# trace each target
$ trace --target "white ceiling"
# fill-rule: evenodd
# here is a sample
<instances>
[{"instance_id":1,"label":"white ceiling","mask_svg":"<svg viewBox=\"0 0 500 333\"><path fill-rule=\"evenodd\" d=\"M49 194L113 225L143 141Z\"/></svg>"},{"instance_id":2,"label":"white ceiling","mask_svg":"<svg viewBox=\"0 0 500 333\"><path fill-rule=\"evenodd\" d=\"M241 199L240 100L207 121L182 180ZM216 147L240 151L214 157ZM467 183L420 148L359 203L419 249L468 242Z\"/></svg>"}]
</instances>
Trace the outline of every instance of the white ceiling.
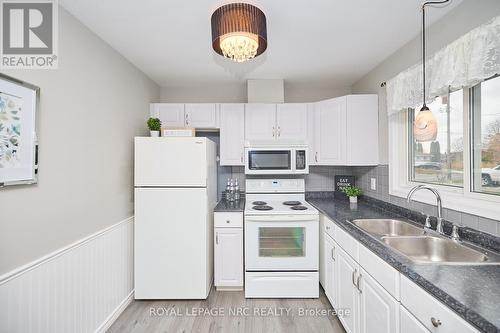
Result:
<instances>
[{"instance_id":1,"label":"white ceiling","mask_svg":"<svg viewBox=\"0 0 500 333\"><path fill-rule=\"evenodd\" d=\"M268 48L264 54L246 63L236 64L212 52L210 19L212 12L223 4L236 1L212 0L84 0L60 0L61 5L162 87L238 82L251 78L265 79L272 78L284 79L291 83L312 82L333 82L338 86L350 86L367 73L383 60L420 33L420 0L263 0L247 1L262 9L267 18ZM430 24L459 4L463 0L455 0L445 8L428 10Z\"/></svg>"}]
</instances>

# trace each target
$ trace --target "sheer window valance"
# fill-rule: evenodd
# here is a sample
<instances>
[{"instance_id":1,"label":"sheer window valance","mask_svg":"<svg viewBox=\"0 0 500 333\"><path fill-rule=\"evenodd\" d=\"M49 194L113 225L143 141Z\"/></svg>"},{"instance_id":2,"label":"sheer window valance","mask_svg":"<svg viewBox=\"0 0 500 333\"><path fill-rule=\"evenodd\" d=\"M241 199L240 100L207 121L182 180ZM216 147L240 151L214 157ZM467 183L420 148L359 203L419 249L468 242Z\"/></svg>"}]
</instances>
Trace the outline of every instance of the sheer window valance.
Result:
<instances>
[{"instance_id":1,"label":"sheer window valance","mask_svg":"<svg viewBox=\"0 0 500 333\"><path fill-rule=\"evenodd\" d=\"M500 15L487 23L474 29L440 50L433 55L428 57L426 64L426 74L427 97L431 99L436 96L446 94L449 89L454 90L472 86L488 78L500 73ZM409 107L414 107L422 103L422 75L421 62L402 72L387 82L387 105L388 113L392 114Z\"/></svg>"}]
</instances>

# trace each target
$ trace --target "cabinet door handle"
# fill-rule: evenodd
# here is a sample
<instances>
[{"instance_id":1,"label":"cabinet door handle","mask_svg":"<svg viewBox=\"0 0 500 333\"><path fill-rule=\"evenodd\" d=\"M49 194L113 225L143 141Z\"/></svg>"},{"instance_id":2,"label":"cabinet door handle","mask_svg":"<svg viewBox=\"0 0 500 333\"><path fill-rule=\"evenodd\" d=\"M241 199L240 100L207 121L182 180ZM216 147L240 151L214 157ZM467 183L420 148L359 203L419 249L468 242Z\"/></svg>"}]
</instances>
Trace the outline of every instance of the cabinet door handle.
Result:
<instances>
[{"instance_id":1,"label":"cabinet door handle","mask_svg":"<svg viewBox=\"0 0 500 333\"><path fill-rule=\"evenodd\" d=\"M216 233L216 244L219 244L218 239L218 233Z\"/></svg>"},{"instance_id":2,"label":"cabinet door handle","mask_svg":"<svg viewBox=\"0 0 500 333\"><path fill-rule=\"evenodd\" d=\"M318 152L315 152L315 162L318 162Z\"/></svg>"},{"instance_id":3,"label":"cabinet door handle","mask_svg":"<svg viewBox=\"0 0 500 333\"><path fill-rule=\"evenodd\" d=\"M242 151L240 159L242 164L244 161L244 154Z\"/></svg>"},{"instance_id":4,"label":"cabinet door handle","mask_svg":"<svg viewBox=\"0 0 500 333\"><path fill-rule=\"evenodd\" d=\"M273 125L272 129L273 133L273 137L275 137L275 128Z\"/></svg>"},{"instance_id":5,"label":"cabinet door handle","mask_svg":"<svg viewBox=\"0 0 500 333\"><path fill-rule=\"evenodd\" d=\"M352 283L355 287L356 286L355 277L356 272L357 274L357 269L355 269L352 273Z\"/></svg>"},{"instance_id":6,"label":"cabinet door handle","mask_svg":"<svg viewBox=\"0 0 500 333\"><path fill-rule=\"evenodd\" d=\"M185 115L185 121L186 125L189 125L189 117L187 112Z\"/></svg>"},{"instance_id":7,"label":"cabinet door handle","mask_svg":"<svg viewBox=\"0 0 500 333\"><path fill-rule=\"evenodd\" d=\"M433 317L431 317L431 322L434 327L437 327L443 324L442 323L440 320Z\"/></svg>"},{"instance_id":8,"label":"cabinet door handle","mask_svg":"<svg viewBox=\"0 0 500 333\"><path fill-rule=\"evenodd\" d=\"M331 251L331 256L334 262L335 260L335 248L332 248Z\"/></svg>"},{"instance_id":9,"label":"cabinet door handle","mask_svg":"<svg viewBox=\"0 0 500 333\"><path fill-rule=\"evenodd\" d=\"M362 290L360 288L360 282L362 275L361 273L360 273L357 278L356 283L357 288L360 293L362 293Z\"/></svg>"},{"instance_id":10,"label":"cabinet door handle","mask_svg":"<svg viewBox=\"0 0 500 333\"><path fill-rule=\"evenodd\" d=\"M278 131L277 129L278 133L277 131L278 134L278 137L280 137L280 126L278 126Z\"/></svg>"}]
</instances>

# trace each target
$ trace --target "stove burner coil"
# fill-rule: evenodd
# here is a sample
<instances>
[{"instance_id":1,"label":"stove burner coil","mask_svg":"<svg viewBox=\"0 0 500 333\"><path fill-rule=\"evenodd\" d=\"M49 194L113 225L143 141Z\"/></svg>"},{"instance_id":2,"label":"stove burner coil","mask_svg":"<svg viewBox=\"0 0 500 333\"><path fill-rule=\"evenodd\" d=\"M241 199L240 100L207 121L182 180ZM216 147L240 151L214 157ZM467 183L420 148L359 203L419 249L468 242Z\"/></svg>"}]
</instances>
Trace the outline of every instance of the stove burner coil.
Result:
<instances>
[{"instance_id":1,"label":"stove burner coil","mask_svg":"<svg viewBox=\"0 0 500 333\"><path fill-rule=\"evenodd\" d=\"M283 202L284 205L291 206L296 206L301 205L301 202L299 201L287 201Z\"/></svg>"},{"instance_id":2,"label":"stove burner coil","mask_svg":"<svg viewBox=\"0 0 500 333\"><path fill-rule=\"evenodd\" d=\"M304 206L300 205L295 206L289 207L293 210L307 210L308 208Z\"/></svg>"},{"instance_id":3,"label":"stove burner coil","mask_svg":"<svg viewBox=\"0 0 500 333\"><path fill-rule=\"evenodd\" d=\"M258 206L262 206L267 205L267 202L261 201L256 201L252 202L253 205Z\"/></svg>"},{"instance_id":4,"label":"stove burner coil","mask_svg":"<svg viewBox=\"0 0 500 333\"><path fill-rule=\"evenodd\" d=\"M254 206L253 209L256 210L265 211L274 209L273 208L273 207L265 205L256 205L258 206Z\"/></svg>"}]
</instances>

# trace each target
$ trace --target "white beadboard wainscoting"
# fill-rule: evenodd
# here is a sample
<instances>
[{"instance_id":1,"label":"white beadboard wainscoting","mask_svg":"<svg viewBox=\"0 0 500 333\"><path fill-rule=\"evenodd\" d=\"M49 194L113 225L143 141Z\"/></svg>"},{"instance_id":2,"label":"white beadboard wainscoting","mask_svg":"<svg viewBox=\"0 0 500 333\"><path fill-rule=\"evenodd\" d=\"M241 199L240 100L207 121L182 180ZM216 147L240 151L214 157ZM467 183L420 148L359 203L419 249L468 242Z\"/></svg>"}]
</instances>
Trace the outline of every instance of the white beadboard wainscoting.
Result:
<instances>
[{"instance_id":1,"label":"white beadboard wainscoting","mask_svg":"<svg viewBox=\"0 0 500 333\"><path fill-rule=\"evenodd\" d=\"M104 332L133 299L133 216L105 229L0 277L0 332L38 332L62 333L73 332Z\"/></svg>"}]
</instances>

